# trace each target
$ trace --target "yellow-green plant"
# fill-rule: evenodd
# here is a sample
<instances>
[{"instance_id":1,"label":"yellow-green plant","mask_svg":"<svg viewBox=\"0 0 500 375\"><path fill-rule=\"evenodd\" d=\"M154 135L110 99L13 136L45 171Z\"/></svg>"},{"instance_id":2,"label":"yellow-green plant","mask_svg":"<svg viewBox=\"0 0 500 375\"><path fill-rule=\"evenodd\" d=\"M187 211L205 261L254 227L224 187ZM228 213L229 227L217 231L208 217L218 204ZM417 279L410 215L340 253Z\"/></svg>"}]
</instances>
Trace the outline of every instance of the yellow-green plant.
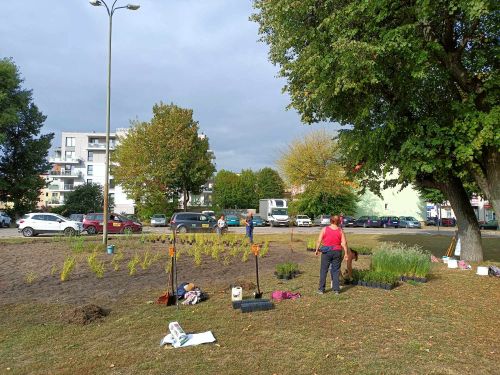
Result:
<instances>
[{"instance_id":1,"label":"yellow-green plant","mask_svg":"<svg viewBox=\"0 0 500 375\"><path fill-rule=\"evenodd\" d=\"M85 251L85 241L84 237L80 236L72 236L71 235L70 240L72 244L72 251L75 253L81 253Z\"/></svg>"},{"instance_id":2,"label":"yellow-green plant","mask_svg":"<svg viewBox=\"0 0 500 375\"><path fill-rule=\"evenodd\" d=\"M140 256L136 253L132 259L128 262L127 266L129 270L129 275L132 276L136 274L137 270L136 268L137 266L140 262Z\"/></svg>"},{"instance_id":3,"label":"yellow-green plant","mask_svg":"<svg viewBox=\"0 0 500 375\"><path fill-rule=\"evenodd\" d=\"M36 273L32 271L29 271L25 276L25 282L29 285L30 285L35 281L36 281L38 277Z\"/></svg>"},{"instance_id":4,"label":"yellow-green plant","mask_svg":"<svg viewBox=\"0 0 500 375\"><path fill-rule=\"evenodd\" d=\"M64 282L68 280L71 273L75 267L76 265L76 258L72 256L70 256L65 259L63 266L60 276L60 280Z\"/></svg>"},{"instance_id":5,"label":"yellow-green plant","mask_svg":"<svg viewBox=\"0 0 500 375\"><path fill-rule=\"evenodd\" d=\"M251 253L251 249L250 246L245 246L244 248L243 246L243 251L242 262L247 262L250 254Z\"/></svg>"},{"instance_id":6,"label":"yellow-green plant","mask_svg":"<svg viewBox=\"0 0 500 375\"><path fill-rule=\"evenodd\" d=\"M87 262L91 270L95 273L98 278L103 278L105 271L105 267L104 262L97 259L98 253L94 252L87 257Z\"/></svg>"},{"instance_id":7,"label":"yellow-green plant","mask_svg":"<svg viewBox=\"0 0 500 375\"><path fill-rule=\"evenodd\" d=\"M146 250L144 254L143 259L140 265L143 270L147 270L151 265L153 262L153 258L150 253L149 250Z\"/></svg>"},{"instance_id":8,"label":"yellow-green plant","mask_svg":"<svg viewBox=\"0 0 500 375\"><path fill-rule=\"evenodd\" d=\"M260 257L265 257L267 254L269 250L269 241L265 241L263 246L261 248L259 254Z\"/></svg>"},{"instance_id":9,"label":"yellow-green plant","mask_svg":"<svg viewBox=\"0 0 500 375\"><path fill-rule=\"evenodd\" d=\"M113 257L111 263L115 271L119 271L120 267L120 261L122 261L124 257L123 251L121 249L117 251Z\"/></svg>"},{"instance_id":10,"label":"yellow-green plant","mask_svg":"<svg viewBox=\"0 0 500 375\"><path fill-rule=\"evenodd\" d=\"M53 265L51 268L50 274L52 277L56 275L58 271L58 269L56 265Z\"/></svg>"}]
</instances>

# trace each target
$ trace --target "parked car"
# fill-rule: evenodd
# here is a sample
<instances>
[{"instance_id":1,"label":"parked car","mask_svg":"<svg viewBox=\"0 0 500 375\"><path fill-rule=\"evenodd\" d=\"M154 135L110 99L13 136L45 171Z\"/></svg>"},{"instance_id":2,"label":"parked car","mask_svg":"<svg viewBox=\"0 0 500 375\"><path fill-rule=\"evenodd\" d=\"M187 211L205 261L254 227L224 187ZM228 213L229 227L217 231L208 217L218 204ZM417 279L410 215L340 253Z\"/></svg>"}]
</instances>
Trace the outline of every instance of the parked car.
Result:
<instances>
[{"instance_id":1,"label":"parked car","mask_svg":"<svg viewBox=\"0 0 500 375\"><path fill-rule=\"evenodd\" d=\"M138 223L142 225L142 224L137 216L133 214L128 214L124 215L124 216L134 222Z\"/></svg>"},{"instance_id":2,"label":"parked car","mask_svg":"<svg viewBox=\"0 0 500 375\"><path fill-rule=\"evenodd\" d=\"M9 227L11 223L11 219L5 212L1 211L0 212L0 228L5 227Z\"/></svg>"},{"instance_id":3,"label":"parked car","mask_svg":"<svg viewBox=\"0 0 500 375\"><path fill-rule=\"evenodd\" d=\"M82 223L70 220L69 219L59 215L50 213L30 213L25 215L18 221L19 225L18 231L25 237L30 237L45 233L62 233L66 236L72 236L80 233L83 228Z\"/></svg>"},{"instance_id":4,"label":"parked car","mask_svg":"<svg viewBox=\"0 0 500 375\"><path fill-rule=\"evenodd\" d=\"M240 225L240 220L237 216L233 215L229 215L225 217L226 223L226 224L228 227L231 226L235 226L239 227Z\"/></svg>"},{"instance_id":5,"label":"parked car","mask_svg":"<svg viewBox=\"0 0 500 375\"><path fill-rule=\"evenodd\" d=\"M328 226L330 223L330 215L320 215L314 219L314 225L319 226Z\"/></svg>"},{"instance_id":6,"label":"parked car","mask_svg":"<svg viewBox=\"0 0 500 375\"><path fill-rule=\"evenodd\" d=\"M380 217L380 225L384 228L391 227L398 228L400 225L399 218L395 216L382 216L384 217Z\"/></svg>"},{"instance_id":7,"label":"parked car","mask_svg":"<svg viewBox=\"0 0 500 375\"><path fill-rule=\"evenodd\" d=\"M356 219L354 217L348 216L344 216L343 219L343 223L342 221L343 227L354 227L354 226Z\"/></svg>"},{"instance_id":8,"label":"parked car","mask_svg":"<svg viewBox=\"0 0 500 375\"><path fill-rule=\"evenodd\" d=\"M425 225L428 226L437 226L438 222L438 218L436 217L427 217L426 222L425 220Z\"/></svg>"},{"instance_id":9,"label":"parked car","mask_svg":"<svg viewBox=\"0 0 500 375\"><path fill-rule=\"evenodd\" d=\"M262 227L266 226L266 222L263 220L261 216L253 216L252 222L253 222L254 227Z\"/></svg>"},{"instance_id":10,"label":"parked car","mask_svg":"<svg viewBox=\"0 0 500 375\"><path fill-rule=\"evenodd\" d=\"M201 213L208 216L213 217L215 220L216 218L216 216L214 211L210 210L205 210L207 211L202 211Z\"/></svg>"},{"instance_id":11,"label":"parked car","mask_svg":"<svg viewBox=\"0 0 500 375\"><path fill-rule=\"evenodd\" d=\"M446 227L454 227L456 224L456 219L452 218L441 218L440 223L441 226Z\"/></svg>"},{"instance_id":12,"label":"parked car","mask_svg":"<svg viewBox=\"0 0 500 375\"><path fill-rule=\"evenodd\" d=\"M304 226L304 227L308 227L312 226L312 220L306 215L297 215L295 219L295 225L299 227Z\"/></svg>"},{"instance_id":13,"label":"parked car","mask_svg":"<svg viewBox=\"0 0 500 375\"><path fill-rule=\"evenodd\" d=\"M151 226L155 227L158 226L166 226L167 224L167 219L166 215L162 214L154 214L151 218Z\"/></svg>"},{"instance_id":14,"label":"parked car","mask_svg":"<svg viewBox=\"0 0 500 375\"><path fill-rule=\"evenodd\" d=\"M83 222L85 215L83 214L71 214L69 217L70 220L79 222Z\"/></svg>"},{"instance_id":15,"label":"parked car","mask_svg":"<svg viewBox=\"0 0 500 375\"><path fill-rule=\"evenodd\" d=\"M488 229L497 230L498 228L498 220L490 220L485 223L482 223L479 225L480 229Z\"/></svg>"},{"instance_id":16,"label":"parked car","mask_svg":"<svg viewBox=\"0 0 500 375\"><path fill-rule=\"evenodd\" d=\"M416 218L412 217L406 217L402 216L400 217L399 218L399 226L403 228L421 228L421 223Z\"/></svg>"},{"instance_id":17,"label":"parked car","mask_svg":"<svg viewBox=\"0 0 500 375\"><path fill-rule=\"evenodd\" d=\"M170 224L171 229L176 231L180 233L195 232L214 232L217 224L217 222L215 219L210 216L199 213L193 212L181 212L173 215ZM239 218L238 221L239 224Z\"/></svg>"},{"instance_id":18,"label":"parked car","mask_svg":"<svg viewBox=\"0 0 500 375\"><path fill-rule=\"evenodd\" d=\"M378 217L376 216L361 216L355 221L354 226L357 227L362 227L366 228L367 227L380 227L380 221Z\"/></svg>"},{"instance_id":19,"label":"parked car","mask_svg":"<svg viewBox=\"0 0 500 375\"><path fill-rule=\"evenodd\" d=\"M142 225L139 223L131 220L124 216L112 213L108 217L108 222L107 229L108 233L127 233L142 232ZM103 232L103 213L90 213L85 216L83 223L83 230L87 232L90 235L92 235Z\"/></svg>"}]
</instances>

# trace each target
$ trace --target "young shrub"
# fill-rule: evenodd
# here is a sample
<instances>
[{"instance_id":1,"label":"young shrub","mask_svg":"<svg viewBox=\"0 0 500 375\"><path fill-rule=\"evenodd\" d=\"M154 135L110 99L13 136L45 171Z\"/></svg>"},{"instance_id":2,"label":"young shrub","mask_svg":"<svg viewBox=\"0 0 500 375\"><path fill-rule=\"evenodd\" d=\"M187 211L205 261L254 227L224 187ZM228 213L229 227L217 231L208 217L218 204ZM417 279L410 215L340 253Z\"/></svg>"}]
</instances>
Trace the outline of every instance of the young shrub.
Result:
<instances>
[{"instance_id":1,"label":"young shrub","mask_svg":"<svg viewBox=\"0 0 500 375\"><path fill-rule=\"evenodd\" d=\"M122 250L120 248L114 255L112 259L111 263L113 267L114 271L119 271L120 267L120 261L122 261L124 257L124 254Z\"/></svg>"},{"instance_id":2,"label":"young shrub","mask_svg":"<svg viewBox=\"0 0 500 375\"><path fill-rule=\"evenodd\" d=\"M143 259L140 265L143 270L147 270L151 265L153 260L153 258L150 253L149 250L145 250L147 251L144 254Z\"/></svg>"},{"instance_id":3,"label":"young shrub","mask_svg":"<svg viewBox=\"0 0 500 375\"><path fill-rule=\"evenodd\" d=\"M84 237L80 236L71 236L72 247L72 251L77 254L82 253L85 251L85 242Z\"/></svg>"},{"instance_id":4,"label":"young shrub","mask_svg":"<svg viewBox=\"0 0 500 375\"><path fill-rule=\"evenodd\" d=\"M25 276L25 282L29 285L30 285L37 280L38 277L36 273L32 271L29 271Z\"/></svg>"},{"instance_id":5,"label":"young shrub","mask_svg":"<svg viewBox=\"0 0 500 375\"><path fill-rule=\"evenodd\" d=\"M54 264L51 268L50 275L53 277L57 274L58 270L57 266L55 265Z\"/></svg>"},{"instance_id":6,"label":"young shrub","mask_svg":"<svg viewBox=\"0 0 500 375\"><path fill-rule=\"evenodd\" d=\"M248 246L244 246L242 245L243 250L242 261L243 262L247 262L251 253L251 249L249 245Z\"/></svg>"},{"instance_id":7,"label":"young shrub","mask_svg":"<svg viewBox=\"0 0 500 375\"><path fill-rule=\"evenodd\" d=\"M136 274L137 270L136 268L137 266L140 262L140 256L136 253L132 259L128 262L127 267L129 270L129 275L132 276Z\"/></svg>"},{"instance_id":8,"label":"young shrub","mask_svg":"<svg viewBox=\"0 0 500 375\"><path fill-rule=\"evenodd\" d=\"M95 273L98 278L103 278L104 276L105 270L105 266L103 261L99 261L97 258L98 254L94 252L87 257L87 262L91 270Z\"/></svg>"},{"instance_id":9,"label":"young shrub","mask_svg":"<svg viewBox=\"0 0 500 375\"><path fill-rule=\"evenodd\" d=\"M76 265L76 258L71 256L66 258L63 264L63 267L60 276L60 280L63 282L68 280L71 273Z\"/></svg>"},{"instance_id":10,"label":"young shrub","mask_svg":"<svg viewBox=\"0 0 500 375\"><path fill-rule=\"evenodd\" d=\"M265 241L263 246L261 247L259 255L260 257L264 257L268 254L269 250L269 241Z\"/></svg>"},{"instance_id":11,"label":"young shrub","mask_svg":"<svg viewBox=\"0 0 500 375\"><path fill-rule=\"evenodd\" d=\"M307 241L307 248L310 249L315 249L316 245L316 240L313 238L309 238Z\"/></svg>"}]
</instances>

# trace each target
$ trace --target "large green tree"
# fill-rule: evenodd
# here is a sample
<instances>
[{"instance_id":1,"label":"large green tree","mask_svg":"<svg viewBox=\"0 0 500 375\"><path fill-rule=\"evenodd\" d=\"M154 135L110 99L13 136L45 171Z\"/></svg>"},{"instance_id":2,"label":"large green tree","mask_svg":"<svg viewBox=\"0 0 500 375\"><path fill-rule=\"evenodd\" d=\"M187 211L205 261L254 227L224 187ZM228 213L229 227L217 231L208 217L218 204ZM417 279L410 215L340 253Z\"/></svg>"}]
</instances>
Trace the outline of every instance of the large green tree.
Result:
<instances>
[{"instance_id":1,"label":"large green tree","mask_svg":"<svg viewBox=\"0 0 500 375\"><path fill-rule=\"evenodd\" d=\"M103 208L104 199L102 186L100 184L89 183L75 187L73 191L64 194L64 214L67 215L74 213L82 213L84 214L92 212L101 212Z\"/></svg>"},{"instance_id":2,"label":"large green tree","mask_svg":"<svg viewBox=\"0 0 500 375\"><path fill-rule=\"evenodd\" d=\"M350 127L341 134L340 140L347 164L360 163L359 177L376 185L379 179L397 170L399 178L386 183L415 183L420 187L437 188L443 192L454 208L464 249L461 257L471 260L482 260L482 252L479 228L462 182L471 176L498 212L500 208L500 169L498 165L500 155L498 58L500 14L498 2L486 0L464 1L350 1L284 0L270 1L258 0L254 2L258 12L253 18L260 23L263 39L271 46L270 59L281 66L281 73L288 81L286 88L292 99L292 105L301 113L303 121L307 123L323 120L337 121Z\"/></svg>"},{"instance_id":3,"label":"large green tree","mask_svg":"<svg viewBox=\"0 0 500 375\"><path fill-rule=\"evenodd\" d=\"M256 183L257 205L259 199L280 198L284 196L285 187L284 182L279 173L275 170L269 167L265 167L256 172Z\"/></svg>"},{"instance_id":4,"label":"large green tree","mask_svg":"<svg viewBox=\"0 0 500 375\"><path fill-rule=\"evenodd\" d=\"M268 167L266 167L256 172L249 169L243 170L239 173L223 170L219 171L215 176L213 197L215 206L220 209L231 208L249 208L256 209L259 205L259 199L272 198L282 198L284 194L284 183L277 171Z\"/></svg>"},{"instance_id":5,"label":"large green tree","mask_svg":"<svg viewBox=\"0 0 500 375\"><path fill-rule=\"evenodd\" d=\"M292 213L298 214L303 213L314 216L321 214L336 213L354 214L356 208L357 196L355 192L356 184L348 179L343 167L339 162L339 152L337 143L329 133L321 130L310 132L305 136L291 142L287 149L283 151L282 155L278 162L281 171L292 190L298 191L290 205Z\"/></svg>"},{"instance_id":6,"label":"large green tree","mask_svg":"<svg viewBox=\"0 0 500 375\"><path fill-rule=\"evenodd\" d=\"M138 204L152 205L148 200L158 199L171 201L174 194L182 194L184 210L187 210L187 203L191 194L199 194L203 185L215 170L209 150L208 138L199 134L198 122L193 120L193 114L192 110L179 107L173 104L168 105L161 103L153 106L153 117L150 122L144 122L134 121L131 128L125 137L121 138L119 144L113 154L114 167L112 172L117 183L122 185L125 191Z\"/></svg>"},{"instance_id":7,"label":"large green tree","mask_svg":"<svg viewBox=\"0 0 500 375\"><path fill-rule=\"evenodd\" d=\"M239 176L234 172L222 169L223 170L218 171L214 178L213 197L213 205L219 209L232 208L244 208L240 205L239 196Z\"/></svg>"},{"instance_id":8,"label":"large green tree","mask_svg":"<svg viewBox=\"0 0 500 375\"><path fill-rule=\"evenodd\" d=\"M39 198L40 191L45 185L45 180L39 176L47 171L50 166L47 160L48 153L54 133L41 135L41 129L46 118L33 102L32 91L22 87L22 80L18 67L9 59L0 59L0 201L13 203L12 211L16 217L22 214L35 209Z\"/></svg>"}]
</instances>

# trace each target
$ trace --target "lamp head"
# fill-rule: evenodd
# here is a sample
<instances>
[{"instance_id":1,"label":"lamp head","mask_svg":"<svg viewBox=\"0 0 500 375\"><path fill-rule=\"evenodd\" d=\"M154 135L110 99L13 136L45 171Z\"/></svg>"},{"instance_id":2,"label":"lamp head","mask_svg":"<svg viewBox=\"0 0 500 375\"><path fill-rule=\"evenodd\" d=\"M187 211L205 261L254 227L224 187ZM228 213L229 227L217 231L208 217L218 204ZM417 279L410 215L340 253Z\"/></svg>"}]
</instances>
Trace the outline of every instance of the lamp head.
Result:
<instances>
[{"instance_id":1,"label":"lamp head","mask_svg":"<svg viewBox=\"0 0 500 375\"><path fill-rule=\"evenodd\" d=\"M140 5L131 4L127 4L126 7L127 9L132 10L136 10L140 8ZM96 0L98 1L100 0Z\"/></svg>"},{"instance_id":2,"label":"lamp head","mask_svg":"<svg viewBox=\"0 0 500 375\"><path fill-rule=\"evenodd\" d=\"M94 6L101 6L102 4L103 3L99 0L90 0L89 3Z\"/></svg>"}]
</instances>

